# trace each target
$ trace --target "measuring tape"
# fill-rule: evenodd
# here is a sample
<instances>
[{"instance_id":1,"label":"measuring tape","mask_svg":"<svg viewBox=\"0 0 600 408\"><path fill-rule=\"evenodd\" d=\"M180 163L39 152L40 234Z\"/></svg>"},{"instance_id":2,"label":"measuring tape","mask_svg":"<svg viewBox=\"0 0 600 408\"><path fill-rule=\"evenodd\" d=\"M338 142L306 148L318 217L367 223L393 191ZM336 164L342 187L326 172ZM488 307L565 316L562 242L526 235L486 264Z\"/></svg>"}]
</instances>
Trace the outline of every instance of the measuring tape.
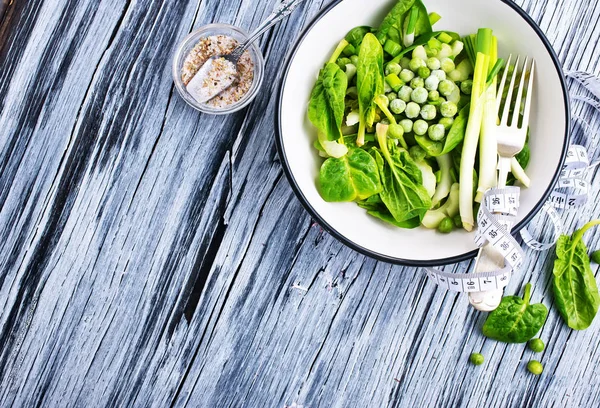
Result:
<instances>
[{"instance_id":1,"label":"measuring tape","mask_svg":"<svg viewBox=\"0 0 600 408\"><path fill-rule=\"evenodd\" d=\"M424 268L430 279L443 288L459 292L478 292L505 288L508 284L512 273L521 267L524 257L522 248L509 232L514 225L519 204L520 187L506 187L499 189L491 189L486 193L478 214L478 227L475 239L477 246L481 247L488 243L504 256L505 266L501 269L490 272L466 273L450 273L431 268ZM597 166L599 161L590 164L587 148L580 145L570 145L567 155L556 186L540 211L550 219L553 230L551 240L547 242L537 241L526 227L519 232L526 246L538 251L546 250L555 245L564 228L563 223L556 209L569 209L583 206L588 200L590 189L589 183L585 178L589 170ZM580 83L600 99L600 79L591 74L579 71L565 73ZM581 95L572 95L571 99L583 102L600 111L600 101ZM579 116L572 117L583 129L585 134L592 133L592 128L589 123Z\"/></svg>"},{"instance_id":2,"label":"measuring tape","mask_svg":"<svg viewBox=\"0 0 600 408\"><path fill-rule=\"evenodd\" d=\"M516 220L517 211L519 206L520 188L516 187L493 188L486 192L479 210L477 218L478 226L475 241L478 247L489 244L504 257L505 263L504 267L495 271L459 274L443 272L433 268L424 268L428 276L437 284L446 289L461 292L478 292L503 288L508 285L513 271L518 270L522 264L524 257L522 248L509 232Z\"/></svg>"}]
</instances>

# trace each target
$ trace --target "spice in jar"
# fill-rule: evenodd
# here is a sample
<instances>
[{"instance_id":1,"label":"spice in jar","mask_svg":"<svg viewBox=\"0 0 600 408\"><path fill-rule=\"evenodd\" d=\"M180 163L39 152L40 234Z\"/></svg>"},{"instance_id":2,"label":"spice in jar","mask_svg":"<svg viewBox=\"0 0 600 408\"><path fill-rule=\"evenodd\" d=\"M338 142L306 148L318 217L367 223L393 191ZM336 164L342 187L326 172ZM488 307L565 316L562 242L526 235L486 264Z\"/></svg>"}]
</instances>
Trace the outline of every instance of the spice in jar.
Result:
<instances>
[{"instance_id":1,"label":"spice in jar","mask_svg":"<svg viewBox=\"0 0 600 408\"><path fill-rule=\"evenodd\" d=\"M222 58L211 59L211 57L230 54L238 45L238 41L231 37L224 35L215 35L201 38L185 59L181 73L182 81L191 95L199 102L214 108L224 108L237 102L248 92L252 84L254 75L254 64L248 49L244 52L238 61L236 67L230 62ZM225 87L220 93L219 91Z\"/></svg>"}]
</instances>

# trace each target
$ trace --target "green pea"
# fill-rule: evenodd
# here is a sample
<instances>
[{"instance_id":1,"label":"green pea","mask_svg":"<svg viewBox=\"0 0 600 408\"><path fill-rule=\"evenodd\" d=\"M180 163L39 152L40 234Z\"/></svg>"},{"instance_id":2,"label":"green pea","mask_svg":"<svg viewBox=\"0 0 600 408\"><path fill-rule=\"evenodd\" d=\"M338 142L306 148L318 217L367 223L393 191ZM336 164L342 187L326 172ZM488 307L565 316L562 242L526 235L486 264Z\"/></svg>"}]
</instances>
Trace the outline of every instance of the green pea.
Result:
<instances>
[{"instance_id":1,"label":"green pea","mask_svg":"<svg viewBox=\"0 0 600 408\"><path fill-rule=\"evenodd\" d=\"M441 80L438 86L438 90L442 95L447 96L449 95L454 91L455 85L452 81L448 80Z\"/></svg>"},{"instance_id":2,"label":"green pea","mask_svg":"<svg viewBox=\"0 0 600 408\"><path fill-rule=\"evenodd\" d=\"M436 114L436 110L435 106L431 105L428 104L423 106L420 113L422 118L426 120L432 120L435 118Z\"/></svg>"},{"instance_id":3,"label":"green pea","mask_svg":"<svg viewBox=\"0 0 600 408\"><path fill-rule=\"evenodd\" d=\"M392 62L391 62L387 64L385 70L385 75L393 74L397 75L401 72L402 68L401 67L398 63Z\"/></svg>"},{"instance_id":4,"label":"green pea","mask_svg":"<svg viewBox=\"0 0 600 408\"><path fill-rule=\"evenodd\" d=\"M440 69L441 64L440 63L439 59L434 57L431 57L427 59L426 63L427 67L431 70L435 70Z\"/></svg>"},{"instance_id":5,"label":"green pea","mask_svg":"<svg viewBox=\"0 0 600 408\"><path fill-rule=\"evenodd\" d=\"M395 114L400 114L405 111L407 105L406 104L403 100L399 99L395 99L390 102L390 110Z\"/></svg>"},{"instance_id":6,"label":"green pea","mask_svg":"<svg viewBox=\"0 0 600 408\"><path fill-rule=\"evenodd\" d=\"M527 369L533 374L536 375L540 375L543 371L543 366L540 362L535 360L531 360L527 365Z\"/></svg>"},{"instance_id":7,"label":"green pea","mask_svg":"<svg viewBox=\"0 0 600 408\"><path fill-rule=\"evenodd\" d=\"M435 101L439 100L440 96L439 92L436 90L431 90L433 91L429 91L428 96L428 100L432 102Z\"/></svg>"},{"instance_id":8,"label":"green pea","mask_svg":"<svg viewBox=\"0 0 600 408\"><path fill-rule=\"evenodd\" d=\"M406 57L402 57L400 61L401 68L405 69L409 69L410 61L410 59Z\"/></svg>"},{"instance_id":9,"label":"green pea","mask_svg":"<svg viewBox=\"0 0 600 408\"><path fill-rule=\"evenodd\" d=\"M358 65L358 55L352 55L350 58L351 63L356 66Z\"/></svg>"},{"instance_id":10,"label":"green pea","mask_svg":"<svg viewBox=\"0 0 600 408\"><path fill-rule=\"evenodd\" d=\"M460 215L458 214L453 217L453 221L456 228L462 228L463 224L462 223L462 219Z\"/></svg>"},{"instance_id":11,"label":"green pea","mask_svg":"<svg viewBox=\"0 0 600 408\"><path fill-rule=\"evenodd\" d=\"M419 77L414 77L410 82L410 84L411 88L415 89L420 88L424 88L425 83L424 82L423 78Z\"/></svg>"},{"instance_id":12,"label":"green pea","mask_svg":"<svg viewBox=\"0 0 600 408\"><path fill-rule=\"evenodd\" d=\"M454 121L454 119L450 117L444 117L439 120L439 124L444 126L445 130L447 130L451 128Z\"/></svg>"},{"instance_id":13,"label":"green pea","mask_svg":"<svg viewBox=\"0 0 600 408\"><path fill-rule=\"evenodd\" d=\"M528 343L529 348L533 351L537 353L541 352L544 350L545 346L543 341L539 338L534 338L536 339L531 339Z\"/></svg>"},{"instance_id":14,"label":"green pea","mask_svg":"<svg viewBox=\"0 0 600 408\"><path fill-rule=\"evenodd\" d=\"M391 93L387 93L386 96L390 102L398 98L398 95L394 92L389 92Z\"/></svg>"},{"instance_id":15,"label":"green pea","mask_svg":"<svg viewBox=\"0 0 600 408\"><path fill-rule=\"evenodd\" d=\"M453 61L449 58L445 58L441 60L441 69L447 74L455 69L455 65Z\"/></svg>"},{"instance_id":16,"label":"green pea","mask_svg":"<svg viewBox=\"0 0 600 408\"><path fill-rule=\"evenodd\" d=\"M398 98L402 100L407 103L411 101L412 88L409 86L404 85L406 86L402 86L398 92Z\"/></svg>"},{"instance_id":17,"label":"green pea","mask_svg":"<svg viewBox=\"0 0 600 408\"><path fill-rule=\"evenodd\" d=\"M420 105L414 102L408 102L405 111L406 118L413 119L418 117L420 112Z\"/></svg>"},{"instance_id":18,"label":"green pea","mask_svg":"<svg viewBox=\"0 0 600 408\"><path fill-rule=\"evenodd\" d=\"M439 124L436 124L429 127L428 132L429 138L433 141L440 141L444 139L445 135L445 129L443 125Z\"/></svg>"},{"instance_id":19,"label":"green pea","mask_svg":"<svg viewBox=\"0 0 600 408\"><path fill-rule=\"evenodd\" d=\"M417 103L422 104L426 102L428 97L428 92L425 88L421 87L416 87L411 94L411 97L412 101Z\"/></svg>"},{"instance_id":20,"label":"green pea","mask_svg":"<svg viewBox=\"0 0 600 408\"><path fill-rule=\"evenodd\" d=\"M462 92L467 95L470 95L472 91L473 83L473 81L469 79L462 82L461 82L460 86L461 92Z\"/></svg>"},{"instance_id":21,"label":"green pea","mask_svg":"<svg viewBox=\"0 0 600 408\"><path fill-rule=\"evenodd\" d=\"M412 132L413 125L413 121L409 119L404 119L400 121L399 124L403 127L404 133L408 133Z\"/></svg>"},{"instance_id":22,"label":"green pea","mask_svg":"<svg viewBox=\"0 0 600 408\"><path fill-rule=\"evenodd\" d=\"M484 362L484 357L482 354L478 353L472 353L469 358L470 361L473 365L478 366L483 364Z\"/></svg>"},{"instance_id":23,"label":"green pea","mask_svg":"<svg viewBox=\"0 0 600 408\"><path fill-rule=\"evenodd\" d=\"M425 66L422 66L418 68L417 73L420 78L425 79L429 77L431 72L429 68Z\"/></svg>"},{"instance_id":24,"label":"green pea","mask_svg":"<svg viewBox=\"0 0 600 408\"><path fill-rule=\"evenodd\" d=\"M410 147L409 152L410 156L416 161L419 162L425 159L426 155L426 152L419 146L417 145Z\"/></svg>"},{"instance_id":25,"label":"green pea","mask_svg":"<svg viewBox=\"0 0 600 408\"><path fill-rule=\"evenodd\" d=\"M453 230L454 226L454 224L453 219L449 217L445 217L440 223L437 228L438 232L446 234L449 233ZM481 361L480 365L483 361L483 357L480 353L479 356L481 356ZM473 354L477 354L479 353L475 353ZM478 365L480 364L475 364Z\"/></svg>"},{"instance_id":26,"label":"green pea","mask_svg":"<svg viewBox=\"0 0 600 408\"><path fill-rule=\"evenodd\" d=\"M395 139L400 139L403 137L404 133L404 129L402 125L398 124L390 124L388 128L388 130L387 134L390 138Z\"/></svg>"},{"instance_id":27,"label":"green pea","mask_svg":"<svg viewBox=\"0 0 600 408\"><path fill-rule=\"evenodd\" d=\"M343 57L341 59L340 57L337 61L338 67L339 65L342 70L345 70L346 66L346 65L351 63L351 61L349 58Z\"/></svg>"},{"instance_id":28,"label":"green pea","mask_svg":"<svg viewBox=\"0 0 600 408\"><path fill-rule=\"evenodd\" d=\"M591 255L591 260L596 263L599 264L600 264L600 250L595 250Z\"/></svg>"},{"instance_id":29,"label":"green pea","mask_svg":"<svg viewBox=\"0 0 600 408\"><path fill-rule=\"evenodd\" d=\"M426 121L419 119L414 122L413 127L413 132L417 135L421 136L426 134L428 129L428 125Z\"/></svg>"},{"instance_id":30,"label":"green pea","mask_svg":"<svg viewBox=\"0 0 600 408\"><path fill-rule=\"evenodd\" d=\"M413 72L408 69L404 69L400 72L399 77L400 79L406 83L410 82L415 76L414 72Z\"/></svg>"},{"instance_id":31,"label":"green pea","mask_svg":"<svg viewBox=\"0 0 600 408\"><path fill-rule=\"evenodd\" d=\"M417 72L418 69L422 66L426 66L425 60L424 62L423 59L419 58L414 58L410 61L409 66L410 70L414 71L412 72Z\"/></svg>"}]
</instances>

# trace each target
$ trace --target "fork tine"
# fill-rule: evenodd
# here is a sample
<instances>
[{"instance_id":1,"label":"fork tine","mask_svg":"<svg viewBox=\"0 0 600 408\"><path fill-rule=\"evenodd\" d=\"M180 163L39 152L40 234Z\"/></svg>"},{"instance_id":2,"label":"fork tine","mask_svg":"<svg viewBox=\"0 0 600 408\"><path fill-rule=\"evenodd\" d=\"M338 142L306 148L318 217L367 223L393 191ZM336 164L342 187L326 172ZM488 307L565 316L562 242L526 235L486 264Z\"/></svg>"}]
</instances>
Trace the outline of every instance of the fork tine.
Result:
<instances>
[{"instance_id":1,"label":"fork tine","mask_svg":"<svg viewBox=\"0 0 600 408\"><path fill-rule=\"evenodd\" d=\"M506 98L502 116L501 118L500 125L503 126L507 125L509 115L509 111L511 104L515 78L517 76L517 72L520 60L520 56L518 56L515 64L509 87L508 93Z\"/></svg>"},{"instance_id":2,"label":"fork tine","mask_svg":"<svg viewBox=\"0 0 600 408\"><path fill-rule=\"evenodd\" d=\"M497 91L496 110L496 118L498 115L498 113L500 109L501 99L502 101L502 96L509 68L511 60L512 60L512 54L510 54L506 63L502 77L502 78Z\"/></svg>"},{"instance_id":3,"label":"fork tine","mask_svg":"<svg viewBox=\"0 0 600 408\"><path fill-rule=\"evenodd\" d=\"M525 102L523 118L522 123L522 129L527 129L529 121L529 117L533 90L533 83L535 64L535 60L532 59L528 82L527 87L527 93Z\"/></svg>"},{"instance_id":4,"label":"fork tine","mask_svg":"<svg viewBox=\"0 0 600 408\"><path fill-rule=\"evenodd\" d=\"M523 92L523 88L525 80L527 65L528 61L528 57L526 57L525 61L522 68L521 79L520 79L518 91L514 103L513 113L510 125L512 127L518 127L518 118L519 120L521 101Z\"/></svg>"}]
</instances>

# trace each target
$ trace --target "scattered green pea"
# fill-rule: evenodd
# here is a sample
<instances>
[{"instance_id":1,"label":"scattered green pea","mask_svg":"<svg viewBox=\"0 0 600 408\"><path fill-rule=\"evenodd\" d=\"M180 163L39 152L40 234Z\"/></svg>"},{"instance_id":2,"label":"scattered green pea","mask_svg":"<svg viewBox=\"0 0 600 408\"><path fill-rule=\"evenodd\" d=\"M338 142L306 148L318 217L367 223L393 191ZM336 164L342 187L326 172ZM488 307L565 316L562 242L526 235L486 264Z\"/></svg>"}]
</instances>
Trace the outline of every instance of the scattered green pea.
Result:
<instances>
[{"instance_id":1,"label":"scattered green pea","mask_svg":"<svg viewBox=\"0 0 600 408\"><path fill-rule=\"evenodd\" d=\"M432 71L432 75L436 76L440 81L446 80L446 73L442 70L441 69L437 69Z\"/></svg>"},{"instance_id":2,"label":"scattered green pea","mask_svg":"<svg viewBox=\"0 0 600 408\"><path fill-rule=\"evenodd\" d=\"M437 91L440 82L438 77L433 75L430 75L429 77L425 79L424 83L424 87L429 91Z\"/></svg>"},{"instance_id":3,"label":"scattered green pea","mask_svg":"<svg viewBox=\"0 0 600 408\"><path fill-rule=\"evenodd\" d=\"M424 81L423 79L419 77L415 77L410 81L410 85L413 89L420 88L424 88Z\"/></svg>"},{"instance_id":4,"label":"scattered green pea","mask_svg":"<svg viewBox=\"0 0 600 408\"><path fill-rule=\"evenodd\" d=\"M539 353L543 351L545 347L544 342L539 338L534 338L536 339L531 339L528 343L529 348L533 351L537 353Z\"/></svg>"},{"instance_id":5,"label":"scattered green pea","mask_svg":"<svg viewBox=\"0 0 600 408\"><path fill-rule=\"evenodd\" d=\"M455 116L457 112L457 106L456 104L452 102L446 101L441 104L440 109L442 116L451 118Z\"/></svg>"},{"instance_id":6,"label":"scattered green pea","mask_svg":"<svg viewBox=\"0 0 600 408\"><path fill-rule=\"evenodd\" d=\"M441 69L447 74L455 69L455 65L453 61L449 58L445 58L441 60Z\"/></svg>"},{"instance_id":7,"label":"scattered green pea","mask_svg":"<svg viewBox=\"0 0 600 408\"><path fill-rule=\"evenodd\" d=\"M432 101L431 102L439 100L440 96L438 91L436 90L430 90L428 94L428 101Z\"/></svg>"},{"instance_id":8,"label":"scattered green pea","mask_svg":"<svg viewBox=\"0 0 600 408\"><path fill-rule=\"evenodd\" d=\"M356 66L358 65L358 56L356 55L352 55L350 58L351 63Z\"/></svg>"},{"instance_id":9,"label":"scattered green pea","mask_svg":"<svg viewBox=\"0 0 600 408\"><path fill-rule=\"evenodd\" d=\"M540 375L543 371L543 366L540 362L535 360L531 360L527 365L527 369L533 374L536 375Z\"/></svg>"},{"instance_id":10,"label":"scattered green pea","mask_svg":"<svg viewBox=\"0 0 600 408\"><path fill-rule=\"evenodd\" d=\"M447 96L451 94L454 91L455 85L452 81L448 80L443 80L439 82L438 89L441 95Z\"/></svg>"},{"instance_id":11,"label":"scattered green pea","mask_svg":"<svg viewBox=\"0 0 600 408\"><path fill-rule=\"evenodd\" d=\"M474 365L478 366L483 364L484 362L484 357L482 354L478 353L472 353L469 358L470 362Z\"/></svg>"},{"instance_id":12,"label":"scattered green pea","mask_svg":"<svg viewBox=\"0 0 600 408\"><path fill-rule=\"evenodd\" d=\"M438 231L442 233L443 234L447 234L451 232L454 228L454 220L453 222L451 217L447 217L442 220L438 226ZM481 359L481 363L475 365L477 365L483 363L483 355L482 357L480 353ZM471 356L473 355L472 353Z\"/></svg>"},{"instance_id":13,"label":"scattered green pea","mask_svg":"<svg viewBox=\"0 0 600 408\"><path fill-rule=\"evenodd\" d=\"M456 228L462 228L463 224L462 223L462 219L460 215L458 214L453 217L453 221Z\"/></svg>"},{"instance_id":14,"label":"scattered green pea","mask_svg":"<svg viewBox=\"0 0 600 408\"><path fill-rule=\"evenodd\" d=\"M390 102L394 100L394 99L398 99L398 95L394 92L389 92L391 93L386 94L386 96Z\"/></svg>"}]
</instances>

